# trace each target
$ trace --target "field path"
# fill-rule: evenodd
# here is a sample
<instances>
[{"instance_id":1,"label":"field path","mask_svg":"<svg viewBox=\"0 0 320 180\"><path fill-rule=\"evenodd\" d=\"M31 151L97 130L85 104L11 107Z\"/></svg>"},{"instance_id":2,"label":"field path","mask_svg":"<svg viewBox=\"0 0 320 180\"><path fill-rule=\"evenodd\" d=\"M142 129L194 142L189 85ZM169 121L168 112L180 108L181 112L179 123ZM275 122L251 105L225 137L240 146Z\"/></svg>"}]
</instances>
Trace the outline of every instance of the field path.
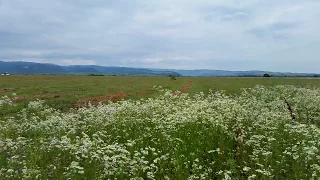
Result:
<instances>
[{"instance_id":1,"label":"field path","mask_svg":"<svg viewBox=\"0 0 320 180\"><path fill-rule=\"evenodd\" d=\"M180 89L173 92L175 94L179 94L187 92L188 90L192 88L192 80L191 79L187 79L185 85L181 88Z\"/></svg>"}]
</instances>

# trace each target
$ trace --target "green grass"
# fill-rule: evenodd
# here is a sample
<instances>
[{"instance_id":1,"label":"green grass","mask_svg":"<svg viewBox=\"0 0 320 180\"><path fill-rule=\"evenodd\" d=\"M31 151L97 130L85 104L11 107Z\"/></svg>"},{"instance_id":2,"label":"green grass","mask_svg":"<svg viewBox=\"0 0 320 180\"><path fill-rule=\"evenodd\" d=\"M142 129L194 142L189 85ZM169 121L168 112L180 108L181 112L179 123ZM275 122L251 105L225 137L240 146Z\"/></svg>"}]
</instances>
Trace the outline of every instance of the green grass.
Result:
<instances>
[{"instance_id":1,"label":"green grass","mask_svg":"<svg viewBox=\"0 0 320 180\"><path fill-rule=\"evenodd\" d=\"M304 78L225 78L181 77L174 81L167 77L48 76L0 76L0 97L6 95L12 98L13 104L0 104L0 179L81 179L128 179L132 178L155 179L221 179L225 178L240 179L317 179L320 175L320 144L318 140L320 136L320 79ZM86 107L83 103L91 101L95 103L100 100L106 102L110 100L115 102L102 105ZM292 121L285 99L292 107L297 120ZM153 85L166 87L166 92L153 89ZM217 91L223 90L227 93L208 94L210 89ZM177 95L176 89L190 94ZM277 85L295 85L293 86L275 86ZM241 88L253 88L245 91ZM129 100L117 102L123 98ZM269 87L256 86L257 84ZM12 97L12 93L18 94ZM38 99L45 101L34 101Z\"/></svg>"},{"instance_id":2,"label":"green grass","mask_svg":"<svg viewBox=\"0 0 320 180\"><path fill-rule=\"evenodd\" d=\"M80 99L103 96L120 92L129 93L129 95L125 98L133 99L137 99L145 97L154 97L154 91L142 93L138 91L152 89L153 86L164 86L168 89L173 90L180 90L185 86L188 80L192 80L192 84L191 88L187 88L186 92L193 94L197 92L204 92L206 93L211 89L215 91L225 90L229 94L240 92L241 88L246 88L253 87L258 84L267 86L282 85L288 85L303 86L310 85L320 87L320 79L306 78L223 78L181 77L176 80L172 80L168 77L140 77L108 76L97 77L87 76L56 76L44 75L42 76L0 76L0 96L6 95L17 94L20 102L27 102L31 100L42 99L46 100L58 108L69 108Z\"/></svg>"},{"instance_id":3,"label":"green grass","mask_svg":"<svg viewBox=\"0 0 320 180\"><path fill-rule=\"evenodd\" d=\"M282 85L293 85L303 87L308 85L320 87L320 79L312 78L225 78L181 77L177 78L177 80L173 80L169 77L136 77L114 76L64 76L42 75L37 76L0 76L0 97L5 95L10 96L14 93L18 94L16 100L14 100L17 105L15 108L3 109L0 113L0 117L8 114L12 114L25 107L29 101L33 101L38 99L45 100L46 104L54 108L65 111L82 106L90 101L96 104L98 101L107 102L108 100L115 101L123 99L132 99L136 100L141 98L156 97L160 94L157 91L153 90L153 86L161 86L171 90L182 90L192 95L198 92L208 93L210 88L214 91L219 91L224 90L228 94L240 93L241 88L248 88L253 87L258 84L267 86Z\"/></svg>"},{"instance_id":4,"label":"green grass","mask_svg":"<svg viewBox=\"0 0 320 180\"><path fill-rule=\"evenodd\" d=\"M6 95L10 96L14 93L16 93L18 97L16 101L21 104L25 104L30 101L38 99L46 100L46 103L58 109L67 110L75 106L80 100L92 97L98 97L122 92L129 94L126 98L138 99L138 98L154 96L154 92L150 91L142 92L145 90L151 90L154 85L159 86L170 86L167 88L177 89L181 86L183 86L184 80L174 82L168 78L154 77L103 77L81 76L8 76L0 78L0 96ZM120 100L116 97L109 100Z\"/></svg>"},{"instance_id":5,"label":"green grass","mask_svg":"<svg viewBox=\"0 0 320 180\"><path fill-rule=\"evenodd\" d=\"M292 85L300 87L304 87L309 85L312 86L316 87L320 87L320 79L314 78L266 78L260 77L262 78L256 77L258 78L252 77L226 77L210 78L194 77L196 78L191 78L193 82L193 86L192 87L189 91L190 93L203 92L208 92L209 89L212 89L214 91L219 91L224 90L227 94L231 94L238 93L240 92L242 88L249 88L253 87L257 85L269 86L282 85Z\"/></svg>"},{"instance_id":6,"label":"green grass","mask_svg":"<svg viewBox=\"0 0 320 180\"><path fill-rule=\"evenodd\" d=\"M300 88L293 86L281 86L269 87L257 86L229 96L219 92L206 96L200 93L190 96L185 94L177 95L171 91L157 92L161 94L154 98L134 101L130 100L76 109L64 112L46 105L41 101L31 102L22 110L11 115L0 116L0 179L179 179L298 179L318 179L320 175L320 140L320 97L320 88ZM285 99L290 103L296 115L296 120L292 120ZM189 79L178 79L187 84L191 84ZM7 108L14 107L9 103L2 106Z\"/></svg>"}]
</instances>

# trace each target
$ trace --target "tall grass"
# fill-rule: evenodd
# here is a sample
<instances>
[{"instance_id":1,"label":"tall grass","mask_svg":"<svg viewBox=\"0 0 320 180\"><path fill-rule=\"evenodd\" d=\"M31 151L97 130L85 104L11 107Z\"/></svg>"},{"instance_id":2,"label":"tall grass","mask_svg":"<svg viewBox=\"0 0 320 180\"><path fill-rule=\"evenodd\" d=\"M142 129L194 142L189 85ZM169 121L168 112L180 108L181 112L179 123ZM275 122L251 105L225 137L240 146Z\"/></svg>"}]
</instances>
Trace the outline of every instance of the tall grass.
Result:
<instances>
[{"instance_id":1,"label":"tall grass","mask_svg":"<svg viewBox=\"0 0 320 180\"><path fill-rule=\"evenodd\" d=\"M261 86L249 89L244 89L240 95L228 96L221 92L210 92L208 96L200 92L192 97L186 94L177 94L163 89L160 97L134 101L130 100L76 109L64 112L49 107L42 101L30 102L26 108L12 116L5 116L0 118L0 179L144 179L318 179L320 175L320 115L320 89L304 88L299 88L292 86L277 86L268 88ZM7 108L12 105L8 98L1 103L2 108ZM293 121L286 102L291 106L293 112L297 118Z\"/></svg>"}]
</instances>

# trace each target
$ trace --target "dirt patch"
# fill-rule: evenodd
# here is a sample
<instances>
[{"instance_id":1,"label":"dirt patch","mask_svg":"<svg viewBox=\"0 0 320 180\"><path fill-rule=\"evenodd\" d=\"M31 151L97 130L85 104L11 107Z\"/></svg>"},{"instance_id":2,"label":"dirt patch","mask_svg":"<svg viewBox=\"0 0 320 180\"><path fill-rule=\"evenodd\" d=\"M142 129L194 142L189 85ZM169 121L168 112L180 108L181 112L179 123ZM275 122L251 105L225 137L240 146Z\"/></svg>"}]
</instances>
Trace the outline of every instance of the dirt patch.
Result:
<instances>
[{"instance_id":1,"label":"dirt patch","mask_svg":"<svg viewBox=\"0 0 320 180\"><path fill-rule=\"evenodd\" d=\"M177 95L187 92L192 86L192 80L191 79L187 79L187 81L185 85L181 88L180 89L173 92L173 94Z\"/></svg>"},{"instance_id":2,"label":"dirt patch","mask_svg":"<svg viewBox=\"0 0 320 180\"><path fill-rule=\"evenodd\" d=\"M154 90L152 89L145 89L143 90L137 91L136 94L138 96L145 96L145 95L153 93Z\"/></svg>"},{"instance_id":3,"label":"dirt patch","mask_svg":"<svg viewBox=\"0 0 320 180\"><path fill-rule=\"evenodd\" d=\"M59 95L55 95L52 97L56 99L61 97L61 95L57 94Z\"/></svg>"},{"instance_id":4,"label":"dirt patch","mask_svg":"<svg viewBox=\"0 0 320 180\"><path fill-rule=\"evenodd\" d=\"M16 97L12 99L12 102L15 103L22 103L26 101L26 98L24 97Z\"/></svg>"},{"instance_id":5,"label":"dirt patch","mask_svg":"<svg viewBox=\"0 0 320 180\"><path fill-rule=\"evenodd\" d=\"M95 105L99 103L100 102L104 103L102 102L114 101L112 102L118 101L124 99L130 95L130 94L123 92L119 92L111 94L105 96L101 96L93 97L88 98L80 99L75 106L76 107L81 107L85 105L90 102L91 104Z\"/></svg>"},{"instance_id":6,"label":"dirt patch","mask_svg":"<svg viewBox=\"0 0 320 180\"><path fill-rule=\"evenodd\" d=\"M87 98L79 99L76 104L73 105L74 108L78 108L86 106L89 102L93 105L96 105L100 103L103 103L111 101L114 102L124 99L125 99L131 96L134 97L144 97L144 96L153 94L156 90L155 90L152 88L149 88L140 90L137 91L132 93L126 92L117 92L102 96L91 97ZM110 91L114 91L118 89L117 88L111 87L106 90ZM167 84L163 86L161 87L169 87L170 85L171 84ZM133 86L132 87L133 89Z\"/></svg>"},{"instance_id":7,"label":"dirt patch","mask_svg":"<svg viewBox=\"0 0 320 180\"><path fill-rule=\"evenodd\" d=\"M135 97L141 96L145 96L154 93L154 90L151 88L147 89L145 89L137 91L133 93L120 92L109 94L110 95L92 97L88 98L81 99L72 107L77 108L82 107L87 105L89 102L93 105L97 105L99 103L103 103L111 101L114 102L122 100L130 96L137 96Z\"/></svg>"},{"instance_id":8,"label":"dirt patch","mask_svg":"<svg viewBox=\"0 0 320 180\"><path fill-rule=\"evenodd\" d=\"M2 88L1 87L0 92L9 92L14 91L12 92L19 90L19 88Z\"/></svg>"},{"instance_id":9,"label":"dirt patch","mask_svg":"<svg viewBox=\"0 0 320 180\"><path fill-rule=\"evenodd\" d=\"M164 88L168 88L171 84L172 86L172 83L168 84L170 83L166 84L162 87Z\"/></svg>"}]
</instances>

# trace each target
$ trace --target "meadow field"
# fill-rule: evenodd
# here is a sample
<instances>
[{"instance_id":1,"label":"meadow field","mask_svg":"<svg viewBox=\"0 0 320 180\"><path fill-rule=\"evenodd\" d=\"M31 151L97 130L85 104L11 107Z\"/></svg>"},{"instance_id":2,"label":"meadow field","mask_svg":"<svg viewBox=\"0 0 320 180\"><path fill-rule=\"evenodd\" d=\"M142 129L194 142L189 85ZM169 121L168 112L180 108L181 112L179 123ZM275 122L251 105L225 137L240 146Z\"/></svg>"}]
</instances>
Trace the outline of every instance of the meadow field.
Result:
<instances>
[{"instance_id":1,"label":"meadow field","mask_svg":"<svg viewBox=\"0 0 320 180\"><path fill-rule=\"evenodd\" d=\"M172 80L168 77L127 77L55 76L0 76L0 179L320 179L320 79L306 78L199 78L183 77Z\"/></svg>"},{"instance_id":2,"label":"meadow field","mask_svg":"<svg viewBox=\"0 0 320 180\"><path fill-rule=\"evenodd\" d=\"M0 76L0 96L12 96L12 94L17 94L13 101L21 108L26 107L29 101L33 101L38 99L45 100L45 104L60 110L68 110L71 108L80 107L89 102L94 104L98 102L118 101L122 99L137 99L153 97L160 95L153 87L161 86L172 91L181 91L192 95L199 92L208 93L210 89L214 91L226 91L226 94L236 94L240 92L242 88L250 88L259 85L269 86L280 85L293 85L301 87L309 86L320 87L320 79L312 78L246 78L242 77L240 78L232 77L228 78L184 77L180 77L176 80L172 80L168 77L138 77L116 76L58 76L40 75L38 76ZM3 112L0 116L4 114L10 112ZM9 108L13 111L16 109Z\"/></svg>"}]
</instances>

